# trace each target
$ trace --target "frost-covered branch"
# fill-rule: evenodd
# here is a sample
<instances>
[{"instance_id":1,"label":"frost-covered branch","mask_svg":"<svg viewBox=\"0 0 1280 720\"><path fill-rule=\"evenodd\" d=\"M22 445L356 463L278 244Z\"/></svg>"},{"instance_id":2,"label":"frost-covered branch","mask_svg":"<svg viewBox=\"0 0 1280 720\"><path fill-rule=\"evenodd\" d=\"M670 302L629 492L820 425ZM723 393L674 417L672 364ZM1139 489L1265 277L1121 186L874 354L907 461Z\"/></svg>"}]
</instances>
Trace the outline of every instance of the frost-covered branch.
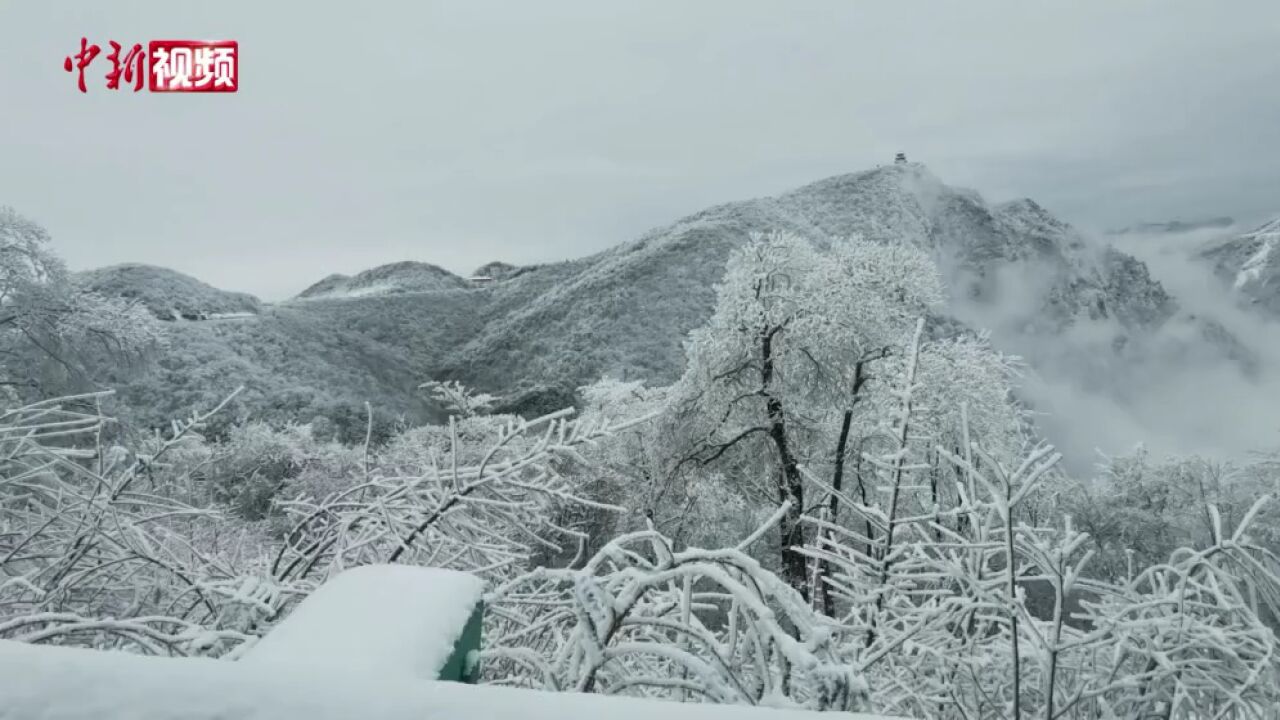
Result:
<instances>
[{"instance_id":1,"label":"frost-covered branch","mask_svg":"<svg viewBox=\"0 0 1280 720\"><path fill-rule=\"evenodd\" d=\"M585 539L581 532L556 524L557 510L568 505L620 510L583 495L561 467L584 462L578 450L630 425L601 419L585 421L570 418L567 410L532 420L509 418L496 425L491 445L473 460L458 437L457 420L451 420L451 440L446 456L412 467L372 467L363 481L319 499L304 497L280 504L296 521L272 564L272 574L283 582L303 581L320 571L373 562L398 562L456 568L502 577L523 570L535 553L563 551L565 543L579 544Z\"/></svg>"},{"instance_id":2,"label":"frost-covered branch","mask_svg":"<svg viewBox=\"0 0 1280 720\"><path fill-rule=\"evenodd\" d=\"M532 686L665 697L690 697L715 702L796 706L828 710L865 708L865 685L839 650L849 642L839 625L814 612L797 591L739 549L678 551L657 531L640 531L614 539L580 569L537 569L495 588L487 602L502 620L490 634L485 654L491 676ZM742 542L745 547L769 529L765 526ZM776 513L768 525L776 524L782 516Z\"/></svg>"},{"instance_id":3,"label":"frost-covered branch","mask_svg":"<svg viewBox=\"0 0 1280 720\"><path fill-rule=\"evenodd\" d=\"M217 511L188 505L181 500L138 487L137 479L212 414L202 412L174 425L171 436L157 439L155 452L128 463L118 461L124 450L101 447L100 438L108 420L95 409L107 392L42 401L0 413L0 637L35 642L87 644L169 654L222 654L249 638L257 614L244 615L236 598L213 592L215 585L236 577L239 571L198 548L194 537L220 521Z\"/></svg>"}]
</instances>

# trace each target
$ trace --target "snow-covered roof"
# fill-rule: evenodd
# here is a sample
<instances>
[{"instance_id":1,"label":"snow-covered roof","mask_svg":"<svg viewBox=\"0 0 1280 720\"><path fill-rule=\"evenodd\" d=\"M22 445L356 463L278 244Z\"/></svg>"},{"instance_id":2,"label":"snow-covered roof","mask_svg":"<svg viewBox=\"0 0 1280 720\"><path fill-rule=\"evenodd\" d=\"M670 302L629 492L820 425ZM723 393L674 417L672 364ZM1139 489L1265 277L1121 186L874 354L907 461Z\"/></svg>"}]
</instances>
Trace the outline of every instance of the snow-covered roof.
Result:
<instances>
[{"instance_id":1,"label":"snow-covered roof","mask_svg":"<svg viewBox=\"0 0 1280 720\"><path fill-rule=\"evenodd\" d=\"M648 700L415 680L400 674L390 675L338 668L301 667L191 658L163 658L75 648L33 645L0 640L0 720L337 720L600 720L817 720L815 713L705 704L678 704ZM841 714L841 718L871 720L874 716Z\"/></svg>"}]
</instances>

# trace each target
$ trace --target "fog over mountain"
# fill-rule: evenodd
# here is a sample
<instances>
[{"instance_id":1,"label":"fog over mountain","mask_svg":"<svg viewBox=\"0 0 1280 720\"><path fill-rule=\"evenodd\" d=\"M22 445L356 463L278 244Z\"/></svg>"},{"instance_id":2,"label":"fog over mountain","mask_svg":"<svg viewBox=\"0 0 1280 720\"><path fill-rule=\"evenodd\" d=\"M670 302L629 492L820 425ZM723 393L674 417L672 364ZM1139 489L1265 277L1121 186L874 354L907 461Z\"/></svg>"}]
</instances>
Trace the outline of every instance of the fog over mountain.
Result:
<instances>
[{"instance_id":1,"label":"fog over mountain","mask_svg":"<svg viewBox=\"0 0 1280 720\"><path fill-rule=\"evenodd\" d=\"M1220 216L1190 220L1175 220L1156 222L1143 222L1121 228L1109 230L1107 235L1145 235L1165 233L1182 233L1204 229L1213 229L1224 230L1233 226L1236 222L1232 217Z\"/></svg>"},{"instance_id":2,"label":"fog over mountain","mask_svg":"<svg viewBox=\"0 0 1280 720\"><path fill-rule=\"evenodd\" d=\"M1280 305L1275 304L1276 270L1257 261L1267 243L1254 230L1213 226L1130 234L1105 238L1112 246L1139 259L1170 297L1178 310L1170 321L1159 326L1147 341L1165 351L1131 356L1101 375L1101 385L1089 389L1059 381L1059 375L1044 365L1028 381L1028 392L1053 413L1042 421L1048 435L1064 448L1077 466L1095 446L1117 453L1141 443L1157 454L1184 455L1200 453L1219 458L1238 458L1275 444L1280 437L1280 337ZM1078 332L1109 332L1106 322L1091 321L1082 325ZM1062 349L1050 343L1046 356Z\"/></svg>"},{"instance_id":3,"label":"fog over mountain","mask_svg":"<svg viewBox=\"0 0 1280 720\"><path fill-rule=\"evenodd\" d=\"M1182 224L1095 238L1078 231L1028 198L991 205L976 191L948 186L924 166L912 162L832 177L774 197L738 201L706 209L593 256L518 268L495 262L477 270L469 281L418 258L319 281L296 298L235 322L183 324L172 328L174 342L162 367L187 392L151 393L154 376L123 378L122 397L154 422L245 377L250 388L239 401L241 414L268 416L330 412L339 405L355 416L366 399L390 415L427 413L413 390L424 378L459 380L499 396L508 409L530 412L574 403L575 388L605 376L667 384L681 373L686 334L707 321L728 254L756 232L793 231L821 246L850 235L922 248L935 258L950 290L948 306L933 324L934 332L989 331L997 347L1027 360L1019 392L1036 413L1041 431L1065 451L1070 469L1086 473L1101 452L1122 454L1141 442L1157 452L1237 456L1277 440L1280 415L1271 401L1280 385L1280 332L1276 332L1276 273L1273 226L1225 237L1217 221L1183 231ZM309 347L306 367L276 349ZM199 379L177 381L190 369Z\"/></svg>"}]
</instances>

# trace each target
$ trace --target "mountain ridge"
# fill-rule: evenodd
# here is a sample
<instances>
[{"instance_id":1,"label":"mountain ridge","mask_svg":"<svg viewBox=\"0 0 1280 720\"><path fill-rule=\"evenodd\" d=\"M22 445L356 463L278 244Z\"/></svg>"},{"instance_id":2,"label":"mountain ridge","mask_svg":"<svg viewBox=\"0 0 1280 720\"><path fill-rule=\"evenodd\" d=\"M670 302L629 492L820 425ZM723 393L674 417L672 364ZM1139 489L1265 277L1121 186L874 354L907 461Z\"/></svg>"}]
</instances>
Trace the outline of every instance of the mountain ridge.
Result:
<instances>
[{"instance_id":1,"label":"mountain ridge","mask_svg":"<svg viewBox=\"0 0 1280 720\"><path fill-rule=\"evenodd\" d=\"M466 280L434 264L416 261L400 261L377 266L360 272L353 276L336 273L328 276L306 288L293 299L297 300L339 299L353 297L389 295L465 288L470 286Z\"/></svg>"},{"instance_id":2,"label":"mountain ridge","mask_svg":"<svg viewBox=\"0 0 1280 720\"><path fill-rule=\"evenodd\" d=\"M1209 229L1219 229L1224 230L1235 224L1235 219L1228 216L1216 216L1185 221L1181 220L1175 220L1159 222L1143 222L1128 226L1107 230L1106 234L1114 236L1138 234L1174 234Z\"/></svg>"},{"instance_id":3,"label":"mountain ridge","mask_svg":"<svg viewBox=\"0 0 1280 720\"><path fill-rule=\"evenodd\" d=\"M912 244L934 255L951 295L946 313L952 329L991 328L1006 350L1025 356L1031 364L1073 374L1085 385L1122 375L1123 363L1152 354L1200 352L1195 343L1209 343L1209 352L1227 355L1239 344L1224 328L1181 314L1177 303L1136 257L1094 242L1035 202L1025 198L992 204L974 190L947 186L920 164L903 164L824 178L784 193L711 206L586 257L511 270L499 280L478 285L428 263L406 262L380 266L353 276L330 276L253 322L222 327L223 356L203 360L214 365L259 367L245 412L271 415L281 408L318 413L338 402L348 415L361 413L365 399L412 419L425 417L415 385L425 379L456 380L505 398L501 409L529 414L553 410L575 402L575 388L606 375L664 385L683 371L685 337L708 320L728 255L757 232L792 231L823 248L839 237L858 235L875 242ZM317 367L303 370L259 348L290 345L289 334L309 327L306 343ZM378 380L325 382L325 374L351 378L356 371ZM291 388L297 372L308 373L305 398ZM1171 339L1159 337L1162 327L1186 327ZM216 343L205 337L199 342L207 355ZM179 408L151 408L153 418ZM169 360L176 369L188 362Z\"/></svg>"}]
</instances>

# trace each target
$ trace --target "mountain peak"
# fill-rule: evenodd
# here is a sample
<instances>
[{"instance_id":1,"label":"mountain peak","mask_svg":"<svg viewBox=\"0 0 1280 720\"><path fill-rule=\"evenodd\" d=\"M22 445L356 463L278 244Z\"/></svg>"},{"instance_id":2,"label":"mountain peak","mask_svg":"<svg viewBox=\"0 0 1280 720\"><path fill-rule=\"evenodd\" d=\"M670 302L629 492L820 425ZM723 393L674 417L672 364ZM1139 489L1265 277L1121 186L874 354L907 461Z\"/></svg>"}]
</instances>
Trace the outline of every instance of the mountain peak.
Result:
<instances>
[{"instance_id":1,"label":"mountain peak","mask_svg":"<svg viewBox=\"0 0 1280 720\"><path fill-rule=\"evenodd\" d=\"M297 298L310 300L373 296L460 289L470 287L466 280L436 265L415 261L400 261L374 267L352 276L337 274L331 275L302 291Z\"/></svg>"},{"instance_id":2,"label":"mountain peak","mask_svg":"<svg viewBox=\"0 0 1280 720\"><path fill-rule=\"evenodd\" d=\"M793 195L838 188L859 189L869 186L880 186L891 187L895 185L906 190L916 190L923 184L931 187L944 185L923 163L909 162L883 165L865 170L835 175L812 182L784 195Z\"/></svg>"},{"instance_id":3,"label":"mountain peak","mask_svg":"<svg viewBox=\"0 0 1280 720\"><path fill-rule=\"evenodd\" d=\"M74 279L83 287L103 295L135 299L140 302L156 317L161 320L200 319L223 315L257 314L260 309L260 301L251 294L221 290L188 275L168 268L140 263L125 263L77 273Z\"/></svg>"},{"instance_id":4,"label":"mountain peak","mask_svg":"<svg viewBox=\"0 0 1280 720\"><path fill-rule=\"evenodd\" d=\"M500 280L509 276L514 272L519 269L518 266L499 261L491 261L472 271L472 278L488 278L494 280Z\"/></svg>"},{"instance_id":5,"label":"mountain peak","mask_svg":"<svg viewBox=\"0 0 1280 720\"><path fill-rule=\"evenodd\" d=\"M994 214L1017 234L1033 236L1042 239L1065 240L1065 247L1079 248L1081 244L1079 236L1068 223L1061 220L1033 200L1025 197L997 204L993 209Z\"/></svg>"}]
</instances>

